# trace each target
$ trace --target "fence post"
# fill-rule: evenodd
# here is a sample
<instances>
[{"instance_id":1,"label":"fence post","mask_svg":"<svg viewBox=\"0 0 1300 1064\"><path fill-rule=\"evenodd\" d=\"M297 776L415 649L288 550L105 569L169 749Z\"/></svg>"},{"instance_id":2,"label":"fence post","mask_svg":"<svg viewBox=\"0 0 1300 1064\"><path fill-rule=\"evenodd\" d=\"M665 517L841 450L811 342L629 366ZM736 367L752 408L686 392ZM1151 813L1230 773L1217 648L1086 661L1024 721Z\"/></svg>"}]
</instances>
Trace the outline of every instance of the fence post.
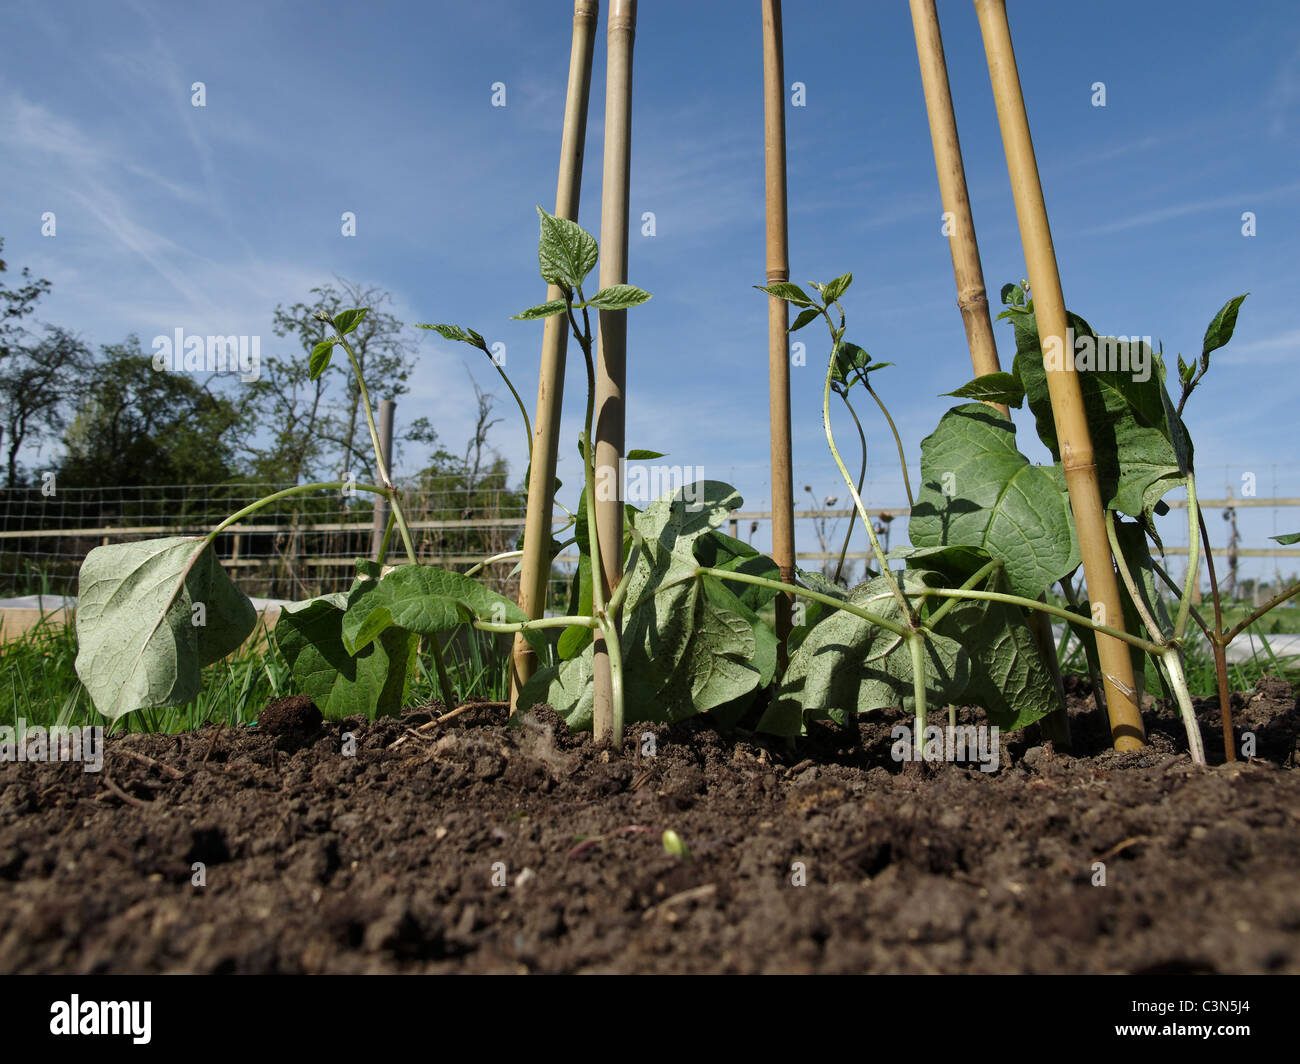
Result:
<instances>
[{"instance_id":1,"label":"fence post","mask_svg":"<svg viewBox=\"0 0 1300 1064\"><path fill-rule=\"evenodd\" d=\"M380 402L378 430L384 467L389 471L390 480L393 478L392 453L395 400L385 399ZM390 508L387 499L382 496L375 496L371 546L371 559L378 562L382 542L388 519Z\"/></svg>"}]
</instances>

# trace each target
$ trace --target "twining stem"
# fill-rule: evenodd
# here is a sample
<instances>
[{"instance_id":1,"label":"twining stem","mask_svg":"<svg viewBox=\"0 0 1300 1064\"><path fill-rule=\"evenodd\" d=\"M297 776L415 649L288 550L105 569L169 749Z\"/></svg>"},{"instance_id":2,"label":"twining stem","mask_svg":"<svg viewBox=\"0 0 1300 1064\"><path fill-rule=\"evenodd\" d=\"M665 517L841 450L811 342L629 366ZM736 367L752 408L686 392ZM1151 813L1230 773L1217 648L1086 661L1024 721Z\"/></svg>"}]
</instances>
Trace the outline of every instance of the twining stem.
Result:
<instances>
[{"instance_id":1,"label":"twining stem","mask_svg":"<svg viewBox=\"0 0 1300 1064\"><path fill-rule=\"evenodd\" d=\"M347 354L358 383L359 391L375 455L376 467L380 480L389 490L389 499L393 514L402 537L411 564L418 564L413 541L406 522L398 491L392 481L383 456L372 406L356 355L345 337L340 336L339 341ZM439 668L440 679L446 672L441 666L440 652L435 644L433 650L435 661ZM449 703L449 709L455 703Z\"/></svg>"},{"instance_id":2,"label":"twining stem","mask_svg":"<svg viewBox=\"0 0 1300 1064\"><path fill-rule=\"evenodd\" d=\"M1188 565L1184 588L1173 632L1173 642L1180 642L1184 634L1189 616L1192 594L1199 575L1199 538L1198 534L1199 508L1194 474L1189 471L1186 478L1187 504L1189 519L1189 532Z\"/></svg>"},{"instance_id":3,"label":"twining stem","mask_svg":"<svg viewBox=\"0 0 1300 1064\"><path fill-rule=\"evenodd\" d=\"M318 482L287 488L264 497L232 514L213 528L205 538L210 544L225 529L237 523L245 517L280 499L319 490L333 490L348 487L375 493L391 500L393 491L389 488L368 484L355 484L349 481L332 481L328 482Z\"/></svg>"},{"instance_id":4,"label":"twining stem","mask_svg":"<svg viewBox=\"0 0 1300 1064\"><path fill-rule=\"evenodd\" d=\"M526 436L528 447L529 463L531 464L533 453L533 433L527 409L517 391L503 367L489 350L484 346L479 348L483 350L507 386L515 400L525 424Z\"/></svg>"},{"instance_id":5,"label":"twining stem","mask_svg":"<svg viewBox=\"0 0 1300 1064\"><path fill-rule=\"evenodd\" d=\"M887 408L879 396L871 386L865 374L858 374L868 392L876 402L887 421L894 438L899 455L900 467L910 508L915 505L908 472L905 453L901 438L894 421Z\"/></svg>"},{"instance_id":6,"label":"twining stem","mask_svg":"<svg viewBox=\"0 0 1300 1064\"><path fill-rule=\"evenodd\" d=\"M1118 540L1113 511L1106 509L1105 514L1106 530L1111 549L1119 572L1142 622L1156 641L1162 645L1167 641L1148 609L1125 559Z\"/></svg>"},{"instance_id":7,"label":"twining stem","mask_svg":"<svg viewBox=\"0 0 1300 1064\"><path fill-rule=\"evenodd\" d=\"M377 559L378 564L383 565L386 559L390 541L395 525L395 521L394 512L390 509L380 547Z\"/></svg>"},{"instance_id":8,"label":"twining stem","mask_svg":"<svg viewBox=\"0 0 1300 1064\"><path fill-rule=\"evenodd\" d=\"M860 439L861 453L862 457L859 475L857 483L857 489L860 495L864 483L868 457L865 433L860 420L845 391L839 393L842 400L852 416ZM856 509L850 511L849 524L835 572L834 582L838 584L840 580L857 515Z\"/></svg>"},{"instance_id":9,"label":"twining stem","mask_svg":"<svg viewBox=\"0 0 1300 1064\"><path fill-rule=\"evenodd\" d=\"M394 485L387 469L379 439L372 406L358 360L351 346L343 335L339 335L339 341L349 358L358 386L375 455L376 469L382 482L388 489L388 496L392 511L392 515L401 534L410 564L417 565L418 561L413 539L407 524L400 498L401 493ZM437 637L433 636L427 641L433 661L440 691L444 703L449 710L456 705L455 693L443 659Z\"/></svg>"},{"instance_id":10,"label":"twining stem","mask_svg":"<svg viewBox=\"0 0 1300 1064\"><path fill-rule=\"evenodd\" d=\"M497 554L484 559L465 572L465 576L473 576L487 566L498 562L505 561L522 557L524 552L521 550L515 550Z\"/></svg>"},{"instance_id":11,"label":"twining stem","mask_svg":"<svg viewBox=\"0 0 1300 1064\"><path fill-rule=\"evenodd\" d=\"M861 498L842 459L835 443L830 416L830 397L833 374L841 344L841 330L835 330L824 306L821 311L832 331L834 342L825 380L823 400L823 419L827 441L833 457L861 516L874 553L881 570L899 606L902 615L914 623L915 615L901 587L890 570L883 550L877 538Z\"/></svg>"}]
</instances>

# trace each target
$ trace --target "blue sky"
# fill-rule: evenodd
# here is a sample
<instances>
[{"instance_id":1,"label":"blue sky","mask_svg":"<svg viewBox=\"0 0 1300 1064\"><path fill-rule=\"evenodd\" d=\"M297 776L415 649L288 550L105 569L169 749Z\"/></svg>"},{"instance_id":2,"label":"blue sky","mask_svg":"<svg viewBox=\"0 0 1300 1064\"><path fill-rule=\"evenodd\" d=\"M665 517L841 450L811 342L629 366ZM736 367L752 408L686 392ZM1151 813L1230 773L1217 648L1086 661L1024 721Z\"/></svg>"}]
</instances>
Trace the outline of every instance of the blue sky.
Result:
<instances>
[{"instance_id":1,"label":"blue sky","mask_svg":"<svg viewBox=\"0 0 1300 1064\"><path fill-rule=\"evenodd\" d=\"M288 353L269 328L274 304L295 302L336 275L389 289L402 321L456 321L506 344L507 368L529 404L534 399L542 326L508 319L545 296L536 268L536 203L553 208L573 5L565 0L343 4L10 1L0 19L7 59L0 71L0 230L12 276L24 265L55 283L40 318L75 329L94 345L173 332L262 335L264 352ZM1008 8L1068 305L1104 333L1153 336L1169 355L1197 353L1206 323L1228 297L1250 290L1235 337L1188 409L1204 497L1254 471L1260 495L1300 495L1294 424L1300 329L1300 11L1293 2L1010 2ZM641 2L634 63L631 214L655 213L656 236L631 235L628 278L655 298L629 315L627 440L741 488L747 509L768 509L766 298L749 287L764 280L760 5L754 0ZM907 3L788 0L785 6L786 82L806 85L806 107L787 107L792 280L823 279L852 270L848 337L896 366L877 377L915 469L921 443L951 401L938 397L972 376L954 290ZM1023 258L977 23L969 0L940 0L940 15L988 290L1024 276ZM485 359L419 331L419 366L397 423L428 417L455 451L471 428L470 373L501 400L493 445L521 475L527 450L512 402ZM825 446L819 414L826 345L810 326L807 366L792 368L796 493L846 496ZM598 33L580 221L599 237L606 2ZM905 503L888 434L870 418L869 506ZM560 476L575 486L583 377L580 359L570 362ZM1300 526L1295 510L1241 514L1247 546ZM1046 457L1021 413L1021 447L1036 460ZM401 448L398 471L418 469L421 453ZM1014 349L1008 325L997 325L1004 365ZM356 211L357 236L340 235L341 212ZM40 235L44 211L57 213L57 237ZM206 108L191 106L192 82L206 83ZM492 83L506 83L507 107L491 106ZM1257 236L1242 236L1242 212L1256 213ZM1091 106L1095 81L1106 83L1107 106ZM810 528L800 526L800 548L816 549ZM836 422L841 441L852 444L852 424ZM1186 543L1177 521L1167 541Z\"/></svg>"}]
</instances>

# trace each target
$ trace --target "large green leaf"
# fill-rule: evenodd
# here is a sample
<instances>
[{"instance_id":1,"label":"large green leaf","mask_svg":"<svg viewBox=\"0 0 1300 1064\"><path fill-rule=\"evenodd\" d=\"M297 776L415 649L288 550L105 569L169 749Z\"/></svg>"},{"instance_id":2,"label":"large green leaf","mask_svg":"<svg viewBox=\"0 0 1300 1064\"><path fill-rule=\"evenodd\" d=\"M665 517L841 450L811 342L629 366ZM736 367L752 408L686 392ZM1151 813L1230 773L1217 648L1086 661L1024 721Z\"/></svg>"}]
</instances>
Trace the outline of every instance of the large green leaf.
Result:
<instances>
[{"instance_id":1,"label":"large green leaf","mask_svg":"<svg viewBox=\"0 0 1300 1064\"><path fill-rule=\"evenodd\" d=\"M841 609L818 624L794 653L772 701L758 724L761 731L784 735L798 735L806 714L834 716L901 705L911 709L914 701L913 668L906 639ZM965 691L971 675L968 652L959 642L939 632L927 635L923 660L927 705L938 706L955 701ZM853 591L848 601L884 619L902 623L903 617L885 576L878 576ZM920 570L907 570L903 572L904 592L914 593L926 586L943 586L944 580L936 573Z\"/></svg>"},{"instance_id":2,"label":"large green leaf","mask_svg":"<svg viewBox=\"0 0 1300 1064\"><path fill-rule=\"evenodd\" d=\"M1068 318L1079 350L1062 352L1075 366L1085 408L1103 502L1107 509L1114 509L1139 519L1154 533L1153 514L1165 512L1161 500L1169 491L1184 485L1193 459L1192 443L1166 391L1164 361L1143 341L1135 341L1129 353L1129 368L1119 367L1114 338L1098 338L1086 321L1071 313ZM1061 456L1035 316L1031 310L1012 312L1017 344L1014 371L1023 383L1040 438L1059 464ZM1147 377L1139 381L1135 366L1146 366Z\"/></svg>"},{"instance_id":3,"label":"large green leaf","mask_svg":"<svg viewBox=\"0 0 1300 1064\"><path fill-rule=\"evenodd\" d=\"M1018 408L1022 405L1024 398L1024 387L1014 373L992 372L975 378L955 391L943 394L949 396L995 403L1003 403L1011 407Z\"/></svg>"},{"instance_id":4,"label":"large green leaf","mask_svg":"<svg viewBox=\"0 0 1300 1064\"><path fill-rule=\"evenodd\" d=\"M959 643L967 652L970 662L969 682L964 693L966 700L983 708L991 723L1006 731L1018 730L1046 715L1061 704L1052 674L1044 662L1023 610L1009 604L991 601L967 600L957 602L936 626L935 630ZM1004 579L993 583L989 590L1007 590Z\"/></svg>"},{"instance_id":5,"label":"large green leaf","mask_svg":"<svg viewBox=\"0 0 1300 1064\"><path fill-rule=\"evenodd\" d=\"M394 567L382 576L378 563L359 560L357 579L349 593L341 631L345 649L354 654L392 626L427 637L449 631L474 619L505 623L523 622L529 619L518 606L471 578L462 574L423 565L405 565ZM538 654L545 652L544 639L539 631L529 629L523 634Z\"/></svg>"},{"instance_id":6,"label":"large green leaf","mask_svg":"<svg viewBox=\"0 0 1300 1064\"><path fill-rule=\"evenodd\" d=\"M971 403L947 411L934 433L922 441L922 484L909 520L909 537L917 548L961 545L979 547L1004 563L1008 583L1013 593L1033 599L1080 563L1068 501L1047 469L1030 464L1015 446L1015 428L1010 420L986 405Z\"/></svg>"},{"instance_id":7,"label":"large green leaf","mask_svg":"<svg viewBox=\"0 0 1300 1064\"><path fill-rule=\"evenodd\" d=\"M78 645L75 669L99 713L112 721L136 709L181 705L200 693L202 668L235 651L254 629L257 614L248 598L231 583L207 541L198 537L172 537L93 548L81 567L75 625Z\"/></svg>"},{"instance_id":8,"label":"large green leaf","mask_svg":"<svg viewBox=\"0 0 1300 1064\"><path fill-rule=\"evenodd\" d=\"M354 656L346 648L342 634L348 595L341 592L287 605L283 610L275 629L276 642L289 665L297 691L311 698L327 719L338 720L354 715L374 716L395 715L401 711L415 662L419 636L394 626L382 632Z\"/></svg>"},{"instance_id":9,"label":"large green leaf","mask_svg":"<svg viewBox=\"0 0 1300 1064\"><path fill-rule=\"evenodd\" d=\"M673 721L734 703L760 685L769 646L762 645L753 624L758 618L721 584L708 593L696 573L699 564L693 553L694 542L720 524L743 501L733 488L716 482L701 482L666 494L630 519L644 540L633 562L623 616L621 645L624 669L625 721ZM535 674L520 693L524 704L547 701L576 728L590 726L592 647L588 644L580 654Z\"/></svg>"}]
</instances>

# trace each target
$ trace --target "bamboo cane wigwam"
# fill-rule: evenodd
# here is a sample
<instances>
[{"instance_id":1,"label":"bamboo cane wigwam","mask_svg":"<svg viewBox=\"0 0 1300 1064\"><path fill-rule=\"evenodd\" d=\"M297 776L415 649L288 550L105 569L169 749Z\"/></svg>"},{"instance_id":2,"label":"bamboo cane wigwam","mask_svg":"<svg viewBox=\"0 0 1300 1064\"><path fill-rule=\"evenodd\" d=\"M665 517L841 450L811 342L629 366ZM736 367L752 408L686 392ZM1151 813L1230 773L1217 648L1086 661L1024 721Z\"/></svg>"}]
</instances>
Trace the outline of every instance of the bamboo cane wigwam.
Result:
<instances>
[{"instance_id":1,"label":"bamboo cane wigwam","mask_svg":"<svg viewBox=\"0 0 1300 1064\"><path fill-rule=\"evenodd\" d=\"M1005 0L975 0L1020 227L1041 342L1046 347L1053 336L1063 345L1066 334L1066 310L1005 9ZM1047 379L1067 486L1076 524L1087 589L1094 608L1102 610L1102 622L1121 630L1124 624L1118 585L1106 531L1095 462L1080 386L1070 359L1060 368L1048 367ZM1138 706L1131 658L1125 643L1098 632L1097 643L1108 715L1115 748L1125 750L1142 747L1145 736Z\"/></svg>"},{"instance_id":2,"label":"bamboo cane wigwam","mask_svg":"<svg viewBox=\"0 0 1300 1064\"><path fill-rule=\"evenodd\" d=\"M521 574L519 605L529 618L542 617L550 569L551 522L568 336L568 325L562 317L552 317L545 320L534 429ZM573 35L555 209L555 216L577 222L578 215L593 55L593 43L599 7L599 0L574 0ZM536 657L521 634L515 638L511 682L511 711L516 710L519 688L536 672ZM558 286L550 285L547 301L561 297Z\"/></svg>"}]
</instances>

